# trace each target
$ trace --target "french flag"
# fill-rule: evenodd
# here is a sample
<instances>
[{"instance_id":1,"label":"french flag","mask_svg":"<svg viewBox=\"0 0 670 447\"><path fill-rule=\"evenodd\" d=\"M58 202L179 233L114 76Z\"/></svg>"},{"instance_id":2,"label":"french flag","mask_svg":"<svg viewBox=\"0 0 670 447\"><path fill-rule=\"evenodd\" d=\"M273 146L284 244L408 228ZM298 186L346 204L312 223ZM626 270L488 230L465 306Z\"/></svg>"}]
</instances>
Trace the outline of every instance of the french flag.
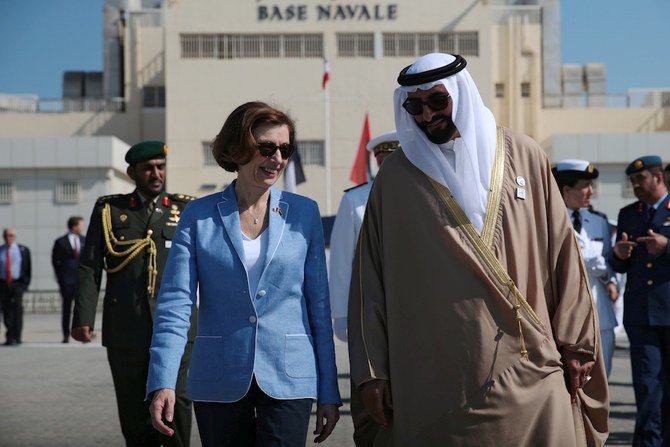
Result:
<instances>
[{"instance_id":1,"label":"french flag","mask_svg":"<svg viewBox=\"0 0 670 447\"><path fill-rule=\"evenodd\" d=\"M324 59L324 69L322 83L322 89L326 90L325 89L327 84L330 78L329 65L327 59Z\"/></svg>"}]
</instances>

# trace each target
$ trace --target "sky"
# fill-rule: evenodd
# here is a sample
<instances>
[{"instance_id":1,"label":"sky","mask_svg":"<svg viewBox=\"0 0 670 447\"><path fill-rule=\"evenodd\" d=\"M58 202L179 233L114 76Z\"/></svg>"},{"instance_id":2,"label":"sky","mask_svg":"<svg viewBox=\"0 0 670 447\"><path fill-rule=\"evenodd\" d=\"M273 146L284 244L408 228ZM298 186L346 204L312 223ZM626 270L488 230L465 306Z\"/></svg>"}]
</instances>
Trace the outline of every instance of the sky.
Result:
<instances>
[{"instance_id":1,"label":"sky","mask_svg":"<svg viewBox=\"0 0 670 447\"><path fill-rule=\"evenodd\" d=\"M0 0L0 93L19 94L36 94L43 98L60 98L62 94L62 75L64 71L103 71L102 41L102 13L104 0ZM562 63L579 63L600 62L606 65L607 89L609 93L623 93L632 88L670 88L670 26L666 25L670 17L670 0L561 0L561 43ZM399 3L415 0L395 0ZM345 4L352 0L340 0Z\"/></svg>"}]
</instances>

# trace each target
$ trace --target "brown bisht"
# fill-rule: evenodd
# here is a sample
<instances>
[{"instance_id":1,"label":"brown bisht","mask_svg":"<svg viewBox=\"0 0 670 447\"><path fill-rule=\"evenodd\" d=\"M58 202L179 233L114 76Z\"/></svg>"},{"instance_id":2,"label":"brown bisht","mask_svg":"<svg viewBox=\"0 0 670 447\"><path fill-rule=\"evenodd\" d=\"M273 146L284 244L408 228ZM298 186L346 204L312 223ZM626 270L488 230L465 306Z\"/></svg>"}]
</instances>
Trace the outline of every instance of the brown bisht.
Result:
<instances>
[{"instance_id":1,"label":"brown bisht","mask_svg":"<svg viewBox=\"0 0 670 447\"><path fill-rule=\"evenodd\" d=\"M352 377L356 387L372 379L389 379L393 401L393 424L389 435L394 446L601 446L607 438L608 394L600 348L597 318L580 254L546 155L531 138L500 128L483 232L478 234L446 187L439 185L411 164L401 150L387 158L375 181L368 204L353 270L349 307L349 346ZM571 402L560 354L566 350L585 353L597 360L589 382L579 392L576 404Z\"/></svg>"}]
</instances>

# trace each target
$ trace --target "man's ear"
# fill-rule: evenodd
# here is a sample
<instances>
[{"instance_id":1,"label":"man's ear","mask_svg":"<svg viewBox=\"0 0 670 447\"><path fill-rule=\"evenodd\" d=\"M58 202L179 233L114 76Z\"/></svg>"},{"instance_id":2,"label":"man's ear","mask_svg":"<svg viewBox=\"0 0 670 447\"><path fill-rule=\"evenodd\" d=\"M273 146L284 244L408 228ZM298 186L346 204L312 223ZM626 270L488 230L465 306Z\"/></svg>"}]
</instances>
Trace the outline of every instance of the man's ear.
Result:
<instances>
[{"instance_id":1,"label":"man's ear","mask_svg":"<svg viewBox=\"0 0 670 447\"><path fill-rule=\"evenodd\" d=\"M135 179L135 174L134 165L129 165L126 172L129 177L134 181Z\"/></svg>"}]
</instances>

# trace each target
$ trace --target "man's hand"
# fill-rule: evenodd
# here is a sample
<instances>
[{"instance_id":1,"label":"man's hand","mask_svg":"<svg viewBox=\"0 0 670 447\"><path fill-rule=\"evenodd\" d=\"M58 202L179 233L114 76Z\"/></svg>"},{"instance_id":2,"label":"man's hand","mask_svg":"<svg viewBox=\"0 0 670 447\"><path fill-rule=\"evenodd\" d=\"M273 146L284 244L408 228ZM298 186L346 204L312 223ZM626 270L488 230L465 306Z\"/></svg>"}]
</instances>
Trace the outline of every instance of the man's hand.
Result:
<instances>
[{"instance_id":1,"label":"man's hand","mask_svg":"<svg viewBox=\"0 0 670 447\"><path fill-rule=\"evenodd\" d=\"M338 406L334 404L317 404L316 421L316 428L313 434L318 435L314 440L315 443L320 443L326 440L333 430L340 417Z\"/></svg>"},{"instance_id":2,"label":"man's hand","mask_svg":"<svg viewBox=\"0 0 670 447\"><path fill-rule=\"evenodd\" d=\"M390 388L390 382L386 380L376 379L365 383L361 386L360 393L365 409L376 422L385 427L390 427L392 423L391 415L393 406Z\"/></svg>"},{"instance_id":3,"label":"man's hand","mask_svg":"<svg viewBox=\"0 0 670 447\"><path fill-rule=\"evenodd\" d=\"M595 362L590 354L572 352L568 350L563 350L563 360L565 367L565 373L569 391L571 395L572 403L576 402L577 391L584 386L591 378L590 374Z\"/></svg>"},{"instance_id":4,"label":"man's hand","mask_svg":"<svg viewBox=\"0 0 670 447\"><path fill-rule=\"evenodd\" d=\"M76 327L71 329L71 336L76 340L85 343L91 342L94 336L94 332L90 326L82 326Z\"/></svg>"},{"instance_id":5,"label":"man's hand","mask_svg":"<svg viewBox=\"0 0 670 447\"><path fill-rule=\"evenodd\" d=\"M652 229L648 229L648 236L638 237L638 241L646 244L647 252L651 254L656 256L660 255L665 252L668 243L668 239L660 233L655 233Z\"/></svg>"},{"instance_id":6,"label":"man's hand","mask_svg":"<svg viewBox=\"0 0 670 447\"><path fill-rule=\"evenodd\" d=\"M167 436L172 436L175 431L163 422L163 416L165 416L165 420L169 422L173 421L176 396L174 389L161 389L155 392L149 410L152 424L155 429Z\"/></svg>"},{"instance_id":7,"label":"man's hand","mask_svg":"<svg viewBox=\"0 0 670 447\"><path fill-rule=\"evenodd\" d=\"M623 231L622 237L619 241L618 240L613 248L614 253L619 259L624 260L628 259L631 255L633 250L638 244L634 241L629 241L627 233Z\"/></svg>"},{"instance_id":8,"label":"man's hand","mask_svg":"<svg viewBox=\"0 0 670 447\"><path fill-rule=\"evenodd\" d=\"M612 302L616 302L619 297L619 293L618 286L612 282L608 282L606 286L607 295Z\"/></svg>"},{"instance_id":9,"label":"man's hand","mask_svg":"<svg viewBox=\"0 0 670 447\"><path fill-rule=\"evenodd\" d=\"M347 334L347 317L341 318L335 318L333 321L333 330L336 337L340 340L346 342L348 341Z\"/></svg>"}]
</instances>

